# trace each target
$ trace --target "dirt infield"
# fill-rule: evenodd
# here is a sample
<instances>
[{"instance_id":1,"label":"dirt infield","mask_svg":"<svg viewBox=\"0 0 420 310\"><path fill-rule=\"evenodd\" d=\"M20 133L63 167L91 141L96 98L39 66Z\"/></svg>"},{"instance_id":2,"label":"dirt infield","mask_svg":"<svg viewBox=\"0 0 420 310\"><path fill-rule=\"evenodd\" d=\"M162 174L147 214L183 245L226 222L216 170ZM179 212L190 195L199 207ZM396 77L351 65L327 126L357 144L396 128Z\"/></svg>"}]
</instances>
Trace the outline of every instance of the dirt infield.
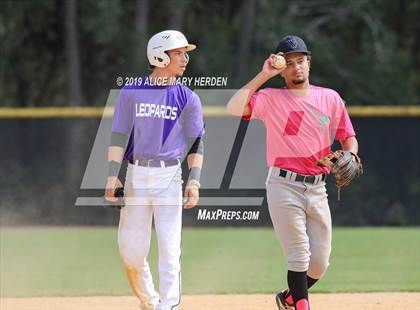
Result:
<instances>
[{"instance_id":1,"label":"dirt infield","mask_svg":"<svg viewBox=\"0 0 420 310\"><path fill-rule=\"evenodd\" d=\"M393 309L404 310L420 310L420 292L415 293L374 293L352 294L311 294L311 310L389 310ZM28 298L3 298L0 302L0 309L3 310L118 310L139 310L135 297L121 297L103 296L101 297L62 297ZM180 309L188 310L273 310L278 308L275 304L273 295L267 295L260 294L256 295L185 295L183 297Z\"/></svg>"}]
</instances>

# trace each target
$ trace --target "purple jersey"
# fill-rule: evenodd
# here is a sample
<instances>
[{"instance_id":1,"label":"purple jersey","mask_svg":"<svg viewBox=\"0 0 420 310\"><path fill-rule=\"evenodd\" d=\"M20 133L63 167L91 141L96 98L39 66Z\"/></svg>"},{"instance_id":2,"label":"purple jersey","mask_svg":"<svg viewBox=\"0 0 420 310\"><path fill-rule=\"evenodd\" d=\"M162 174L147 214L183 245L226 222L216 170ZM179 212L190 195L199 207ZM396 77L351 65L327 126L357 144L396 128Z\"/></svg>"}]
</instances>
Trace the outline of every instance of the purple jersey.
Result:
<instances>
[{"instance_id":1,"label":"purple jersey","mask_svg":"<svg viewBox=\"0 0 420 310\"><path fill-rule=\"evenodd\" d=\"M201 137L204 133L204 124L200 99L191 89L181 85L173 85L169 86L127 86L122 89L116 104L112 126L112 131L130 136L128 144L123 158L129 160L136 159L153 159L162 160L182 158L187 144L187 139Z\"/></svg>"}]
</instances>

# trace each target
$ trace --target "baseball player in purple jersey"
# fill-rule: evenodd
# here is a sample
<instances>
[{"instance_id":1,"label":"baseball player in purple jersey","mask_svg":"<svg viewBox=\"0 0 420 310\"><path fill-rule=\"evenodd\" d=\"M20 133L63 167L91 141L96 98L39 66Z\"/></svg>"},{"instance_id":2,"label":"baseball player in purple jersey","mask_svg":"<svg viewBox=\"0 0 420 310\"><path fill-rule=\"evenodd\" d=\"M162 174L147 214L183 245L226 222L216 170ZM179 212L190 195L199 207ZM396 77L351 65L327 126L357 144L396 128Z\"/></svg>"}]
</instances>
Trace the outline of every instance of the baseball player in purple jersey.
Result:
<instances>
[{"instance_id":1,"label":"baseball player in purple jersey","mask_svg":"<svg viewBox=\"0 0 420 310\"><path fill-rule=\"evenodd\" d=\"M269 210L273 225L288 265L287 281L290 288L276 295L276 302L280 310L294 309L299 310L309 310L308 289L323 276L328 266L331 249L331 218L325 185L325 176L330 172L327 168L317 166L317 160L330 153L332 141L336 140L340 142L343 150L357 154L358 145L352 125L343 101L337 92L331 89L310 85L309 78L311 55L302 39L296 36L286 36L281 40L274 53L266 60L260 73L233 96L228 105L228 110L232 115L242 116L246 119L258 119L264 122L267 132L267 162L269 169L266 185ZM287 87L258 89L268 80L279 75L284 78ZM276 66L278 59L276 53L284 56L283 66Z\"/></svg>"},{"instance_id":2,"label":"baseball player in purple jersey","mask_svg":"<svg viewBox=\"0 0 420 310\"><path fill-rule=\"evenodd\" d=\"M189 59L187 52L191 51L197 47L188 43L184 35L178 31L168 30L155 35L148 41L147 54L152 73L135 86L125 86L121 91L116 105L112 126L111 142L108 153L109 171L105 193L105 199L110 202L115 202L114 190L122 185L117 176L123 158L129 161L124 188L124 197L125 205L121 210L118 234L118 244L132 290L139 300L141 309L157 309L161 310L178 309L181 294L180 273L182 206L189 208L195 207L199 199L200 175L203 157L203 141L204 127L201 103L199 97L187 87L173 83L174 78L182 76L187 66ZM152 221L153 219L157 235L159 262L159 294L155 289L147 260L150 245ZM183 199L182 194L181 162L186 153L190 171Z\"/></svg>"}]
</instances>

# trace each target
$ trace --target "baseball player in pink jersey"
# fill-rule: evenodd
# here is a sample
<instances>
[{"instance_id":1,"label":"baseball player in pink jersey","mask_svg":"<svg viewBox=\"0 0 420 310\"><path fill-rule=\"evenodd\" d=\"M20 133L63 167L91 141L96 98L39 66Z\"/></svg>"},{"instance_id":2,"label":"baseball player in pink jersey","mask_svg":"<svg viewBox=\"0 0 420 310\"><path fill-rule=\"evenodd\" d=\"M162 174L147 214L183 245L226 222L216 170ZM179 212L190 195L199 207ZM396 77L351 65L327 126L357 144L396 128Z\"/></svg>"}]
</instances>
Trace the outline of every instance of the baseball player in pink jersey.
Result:
<instances>
[{"instance_id":1,"label":"baseball player in pink jersey","mask_svg":"<svg viewBox=\"0 0 420 310\"><path fill-rule=\"evenodd\" d=\"M108 154L109 170L105 194L105 199L110 202L115 201L115 189L123 186L117 177L123 159L129 160L124 189L125 206L121 210L118 237L119 250L124 263L129 282L134 293L140 302L140 309L157 310L177 310L180 304L181 286L180 270L182 209L183 204L181 162L186 154L190 171L184 195L184 208L193 208L199 200L200 176L203 157L203 141L204 127L201 103L199 98L189 87L170 82L183 75L189 61L188 52L195 49L195 45L189 43L182 33L172 30L168 30L156 34L148 42L147 55L152 70L151 74L142 78L142 82L135 85L126 85L121 91L116 105L112 126L111 142ZM159 294L155 289L147 259L149 253L152 224L154 220L157 237L159 261Z\"/></svg>"},{"instance_id":2,"label":"baseball player in pink jersey","mask_svg":"<svg viewBox=\"0 0 420 310\"><path fill-rule=\"evenodd\" d=\"M266 141L267 147L267 164L269 168L266 184L268 205L272 223L287 262L288 270L287 274L288 288L276 295L276 302L280 310L292 309L301 310L309 310L308 289L322 277L328 267L331 248L332 225L325 184L326 174L330 173L329 169L315 165L317 160L330 153L333 140L339 141L343 149L358 154L358 145L352 125L343 101L337 92L331 89L315 86L309 83L309 76L311 61L311 54L303 40L293 34L282 38L274 52L265 61L261 71L247 84L237 91L228 104L227 109L232 115L242 116L245 120L258 119L264 122L267 133ZM267 88L258 90L267 80L280 76L284 79L286 86L282 88ZM287 64L279 69L275 67L276 54L284 56Z\"/></svg>"}]
</instances>

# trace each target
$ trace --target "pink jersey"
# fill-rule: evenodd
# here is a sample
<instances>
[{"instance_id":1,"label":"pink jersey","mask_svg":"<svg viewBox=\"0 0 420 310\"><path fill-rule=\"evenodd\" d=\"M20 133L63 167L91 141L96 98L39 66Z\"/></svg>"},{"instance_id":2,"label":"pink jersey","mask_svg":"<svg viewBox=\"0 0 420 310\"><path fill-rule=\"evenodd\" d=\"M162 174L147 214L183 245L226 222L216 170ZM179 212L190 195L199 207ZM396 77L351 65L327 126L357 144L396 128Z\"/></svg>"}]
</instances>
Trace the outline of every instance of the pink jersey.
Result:
<instances>
[{"instance_id":1,"label":"pink jersey","mask_svg":"<svg viewBox=\"0 0 420 310\"><path fill-rule=\"evenodd\" d=\"M305 96L297 96L293 94L286 88L266 88L254 93L250 100L249 105L252 112L251 116L243 119L259 119L264 122L267 132L266 142L267 146L267 166L274 166L293 171L297 173L308 175L314 175L322 173L329 173L328 169L316 166L316 161L330 152L334 139L339 141L355 135L350 119L346 110L344 102L335 90L311 85L309 94Z\"/></svg>"}]
</instances>

